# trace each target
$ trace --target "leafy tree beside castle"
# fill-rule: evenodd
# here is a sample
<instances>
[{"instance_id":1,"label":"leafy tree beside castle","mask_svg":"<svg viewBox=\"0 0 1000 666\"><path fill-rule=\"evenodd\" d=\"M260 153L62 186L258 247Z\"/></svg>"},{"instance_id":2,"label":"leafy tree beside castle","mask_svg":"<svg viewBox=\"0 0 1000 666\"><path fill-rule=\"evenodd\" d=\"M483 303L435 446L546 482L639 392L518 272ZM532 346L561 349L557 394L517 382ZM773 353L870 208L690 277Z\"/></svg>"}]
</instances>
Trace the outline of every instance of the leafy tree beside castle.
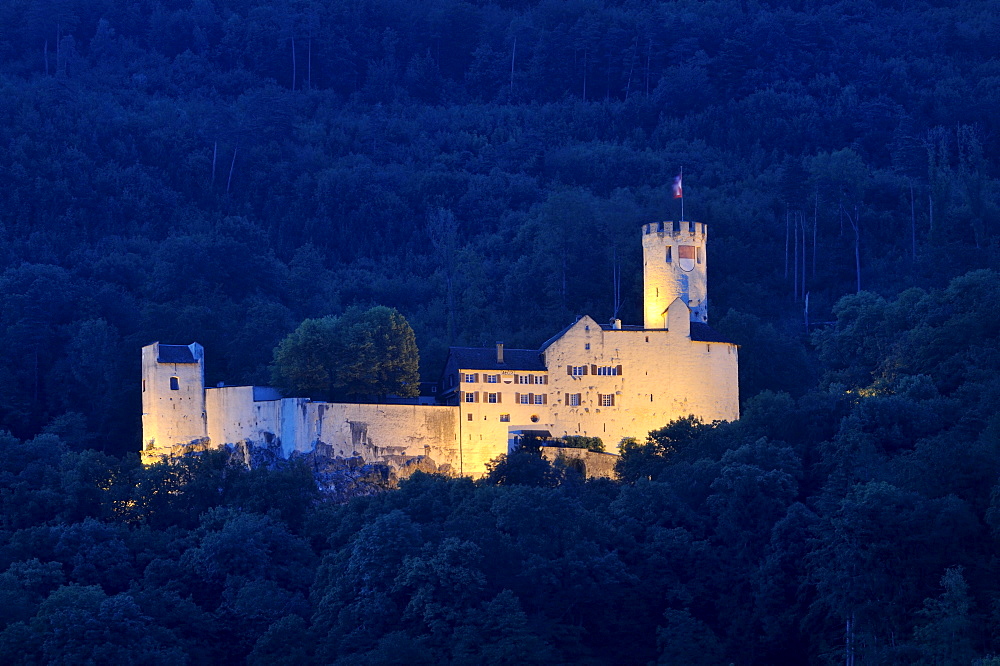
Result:
<instances>
[{"instance_id":1,"label":"leafy tree beside castle","mask_svg":"<svg viewBox=\"0 0 1000 666\"><path fill-rule=\"evenodd\" d=\"M376 397L384 398L388 393L410 398L419 395L419 354L414 333L406 319L396 309L379 306L368 309L350 308L341 315L305 320L275 348L271 381L287 395L306 396L318 399L360 399Z\"/></svg>"}]
</instances>

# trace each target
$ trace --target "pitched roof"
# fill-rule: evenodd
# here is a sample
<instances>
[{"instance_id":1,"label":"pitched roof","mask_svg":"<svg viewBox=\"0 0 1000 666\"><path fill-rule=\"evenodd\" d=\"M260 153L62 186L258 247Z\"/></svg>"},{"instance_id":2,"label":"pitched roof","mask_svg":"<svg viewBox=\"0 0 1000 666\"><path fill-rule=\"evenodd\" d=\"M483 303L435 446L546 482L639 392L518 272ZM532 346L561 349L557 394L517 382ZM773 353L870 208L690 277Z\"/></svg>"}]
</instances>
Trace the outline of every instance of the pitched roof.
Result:
<instances>
[{"instance_id":1,"label":"pitched roof","mask_svg":"<svg viewBox=\"0 0 1000 666\"><path fill-rule=\"evenodd\" d=\"M645 330L643 326L639 325L622 325L619 329L615 329L613 325L609 324L600 324L601 328L605 331L614 330L619 330L640 331Z\"/></svg>"},{"instance_id":2,"label":"pitched roof","mask_svg":"<svg viewBox=\"0 0 1000 666\"><path fill-rule=\"evenodd\" d=\"M735 344L730 340L710 327L708 324L700 322L691 322L690 329L690 336L692 341L717 342Z\"/></svg>"},{"instance_id":3,"label":"pitched roof","mask_svg":"<svg viewBox=\"0 0 1000 666\"><path fill-rule=\"evenodd\" d=\"M497 363L497 348L484 348L452 347L449 354L459 369L490 370L529 370L542 371L546 369L543 364L539 350L503 349L504 364Z\"/></svg>"},{"instance_id":4,"label":"pitched roof","mask_svg":"<svg viewBox=\"0 0 1000 666\"><path fill-rule=\"evenodd\" d=\"M157 361L161 363L198 363L190 347L185 345L170 345L160 344L158 347L158 354Z\"/></svg>"},{"instance_id":5,"label":"pitched roof","mask_svg":"<svg viewBox=\"0 0 1000 666\"><path fill-rule=\"evenodd\" d=\"M709 326L708 324L700 322L691 322L690 327L690 337L692 341L707 342L715 342L736 344ZM633 331L641 331L646 330L643 326L633 325L623 325L620 330ZM615 330L610 324L602 324L601 327L604 331Z\"/></svg>"}]
</instances>

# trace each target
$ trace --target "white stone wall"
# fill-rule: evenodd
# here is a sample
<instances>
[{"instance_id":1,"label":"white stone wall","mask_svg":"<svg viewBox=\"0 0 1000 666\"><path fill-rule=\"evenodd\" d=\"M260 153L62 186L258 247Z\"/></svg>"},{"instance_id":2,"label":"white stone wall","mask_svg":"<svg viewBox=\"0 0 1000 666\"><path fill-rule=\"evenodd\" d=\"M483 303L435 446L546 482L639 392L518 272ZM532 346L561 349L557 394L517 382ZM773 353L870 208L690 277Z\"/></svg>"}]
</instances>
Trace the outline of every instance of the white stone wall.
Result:
<instances>
[{"instance_id":1,"label":"white stone wall","mask_svg":"<svg viewBox=\"0 0 1000 666\"><path fill-rule=\"evenodd\" d=\"M212 388L206 390L209 439L216 445L246 441L257 446L278 443L285 458L295 452L306 453L321 445L328 455L343 457L360 456L369 462L400 462L407 457L428 456L440 467L446 465L457 472L461 466L457 433L458 408L451 406L379 404L355 404L314 402L301 398L257 401L253 399L253 386Z\"/></svg>"},{"instance_id":2,"label":"white stone wall","mask_svg":"<svg viewBox=\"0 0 1000 666\"><path fill-rule=\"evenodd\" d=\"M550 373L543 371L516 371L508 370L486 371L474 369L462 369L460 375L458 433L462 456L464 474L478 477L486 472L486 463L500 455L507 453L508 432L518 430L551 430L556 426L551 418L552 398ZM545 395L545 404L523 403L518 399L523 395L533 397L537 395ZM496 384L487 382L486 375L499 375L500 380ZM498 393L499 403L489 403L490 393ZM467 382L465 374L474 374L477 381ZM531 383L514 383L530 377ZM534 378L543 378L544 384L537 383ZM473 395L473 402L466 400L469 394Z\"/></svg>"}]
</instances>

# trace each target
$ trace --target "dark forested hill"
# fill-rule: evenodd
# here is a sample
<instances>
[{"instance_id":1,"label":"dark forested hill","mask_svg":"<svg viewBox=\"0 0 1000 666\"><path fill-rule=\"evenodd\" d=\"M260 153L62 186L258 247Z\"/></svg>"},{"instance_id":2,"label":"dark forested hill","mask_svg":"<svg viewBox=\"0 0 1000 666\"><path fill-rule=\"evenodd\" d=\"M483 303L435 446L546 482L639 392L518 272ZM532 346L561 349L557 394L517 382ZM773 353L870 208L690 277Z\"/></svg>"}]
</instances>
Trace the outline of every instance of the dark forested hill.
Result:
<instances>
[{"instance_id":1,"label":"dark forested hill","mask_svg":"<svg viewBox=\"0 0 1000 666\"><path fill-rule=\"evenodd\" d=\"M351 304L396 306L415 326L427 376L435 375L448 343L535 346L577 313L612 317L614 263L622 267L623 318L638 321L641 274L637 224L680 215L667 185L684 166L687 216L710 223L712 321L742 342L748 358L765 339L787 348L801 347L806 293L811 321L828 321L837 298L861 288L890 296L909 286L936 287L971 269L996 265L1000 20L987 3L789 2L467 2L183 0L13 0L0 4L0 337L0 422L21 437L74 422L109 452L136 449L138 347L155 339L205 344L211 381L265 381L272 347L303 318L337 313ZM764 388L804 391L809 373L794 364L783 369L762 367L744 377L745 398Z\"/></svg>"},{"instance_id":2,"label":"dark forested hill","mask_svg":"<svg viewBox=\"0 0 1000 666\"><path fill-rule=\"evenodd\" d=\"M7 663L481 663L996 664L1000 624L996 552L1000 542L1000 260L1000 14L990 2L495 0L6 0L0 3L0 431L0 540L0 661ZM216 453L143 469L132 452L139 450L139 347L154 340L205 345L209 382L267 382L273 347L303 320L376 304L398 308L415 328L425 378L435 378L448 344L536 346L580 313L611 319L618 268L626 323L641 320L640 222L680 216L669 185L683 166L686 217L709 223L711 322L741 345L742 420L732 425L678 421L625 448L618 482L587 483L526 453L502 460L482 483L417 475L398 490L340 504L319 501L312 471L301 461L251 472Z\"/></svg>"}]
</instances>

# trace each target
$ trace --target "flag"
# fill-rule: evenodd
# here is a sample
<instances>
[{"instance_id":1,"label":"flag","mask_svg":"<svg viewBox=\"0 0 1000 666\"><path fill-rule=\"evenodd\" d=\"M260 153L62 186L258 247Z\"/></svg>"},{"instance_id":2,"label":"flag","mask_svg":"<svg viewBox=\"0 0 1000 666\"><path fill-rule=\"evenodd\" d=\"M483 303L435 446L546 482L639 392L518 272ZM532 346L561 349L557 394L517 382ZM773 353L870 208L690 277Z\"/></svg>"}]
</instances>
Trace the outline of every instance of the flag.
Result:
<instances>
[{"instance_id":1,"label":"flag","mask_svg":"<svg viewBox=\"0 0 1000 666\"><path fill-rule=\"evenodd\" d=\"M673 184L673 194L674 198L683 198L682 189L682 173L675 177Z\"/></svg>"}]
</instances>

